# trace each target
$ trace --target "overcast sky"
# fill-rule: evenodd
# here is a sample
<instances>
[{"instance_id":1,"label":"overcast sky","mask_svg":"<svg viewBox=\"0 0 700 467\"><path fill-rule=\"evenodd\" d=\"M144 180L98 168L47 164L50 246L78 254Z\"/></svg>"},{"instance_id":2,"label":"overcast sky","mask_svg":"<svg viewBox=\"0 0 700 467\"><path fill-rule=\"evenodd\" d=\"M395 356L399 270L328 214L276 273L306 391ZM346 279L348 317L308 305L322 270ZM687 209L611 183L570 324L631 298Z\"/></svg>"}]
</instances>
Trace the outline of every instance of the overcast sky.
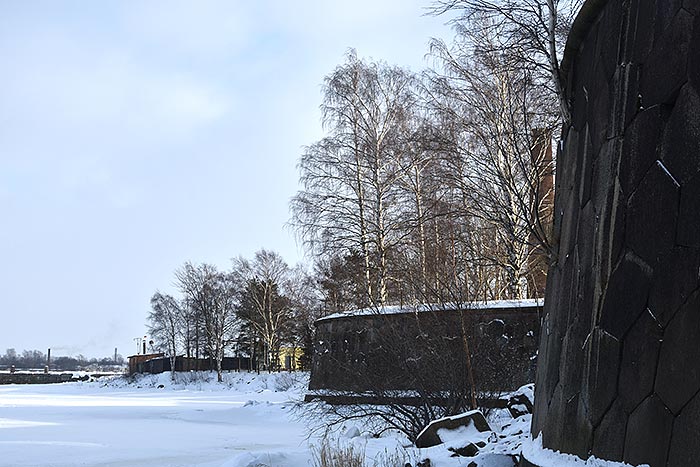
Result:
<instances>
[{"instance_id":1,"label":"overcast sky","mask_svg":"<svg viewBox=\"0 0 700 467\"><path fill-rule=\"evenodd\" d=\"M0 0L0 214L3 222L0 231L0 348L52 350L53 355L108 356L117 348L125 356L135 351L134 337L144 335L150 298L155 290L172 291L173 271L186 261L211 263L229 269L232 256L249 256L262 247L280 252L291 266L304 258L286 224L289 201L297 189L297 163L302 147L322 138L319 109L322 79L341 63L348 47L356 48L359 56L379 59L418 71L428 65L425 56L430 37L452 37L445 18L423 16L430 0L204 1L22 1Z\"/></svg>"}]
</instances>

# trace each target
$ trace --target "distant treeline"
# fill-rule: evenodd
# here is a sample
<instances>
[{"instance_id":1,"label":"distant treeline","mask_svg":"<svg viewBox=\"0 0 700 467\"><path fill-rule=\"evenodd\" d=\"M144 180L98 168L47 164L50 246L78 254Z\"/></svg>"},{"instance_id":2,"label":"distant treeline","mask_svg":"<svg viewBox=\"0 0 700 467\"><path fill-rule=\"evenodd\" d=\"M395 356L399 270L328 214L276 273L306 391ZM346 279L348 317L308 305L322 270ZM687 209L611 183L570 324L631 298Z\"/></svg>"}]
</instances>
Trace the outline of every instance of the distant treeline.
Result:
<instances>
[{"instance_id":1,"label":"distant treeline","mask_svg":"<svg viewBox=\"0 0 700 467\"><path fill-rule=\"evenodd\" d=\"M87 358L82 355L72 356L56 356L52 355L50 365L50 370L64 370L68 371L85 370L114 369L125 365L125 359L117 353L116 358L113 356L101 358ZM9 368L14 365L15 369L34 369L43 368L49 363L46 354L38 350L23 350L20 354L13 348L9 348L0 358L0 369Z\"/></svg>"}]
</instances>

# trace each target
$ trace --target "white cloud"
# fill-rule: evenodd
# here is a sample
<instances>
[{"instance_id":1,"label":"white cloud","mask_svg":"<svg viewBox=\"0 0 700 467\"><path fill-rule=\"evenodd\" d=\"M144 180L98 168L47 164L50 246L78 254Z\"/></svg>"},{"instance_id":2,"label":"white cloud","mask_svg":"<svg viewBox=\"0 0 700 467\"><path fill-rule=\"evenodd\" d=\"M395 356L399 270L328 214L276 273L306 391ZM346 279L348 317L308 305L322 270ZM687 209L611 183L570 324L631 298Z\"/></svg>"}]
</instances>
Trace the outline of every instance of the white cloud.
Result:
<instances>
[{"instance_id":1,"label":"white cloud","mask_svg":"<svg viewBox=\"0 0 700 467\"><path fill-rule=\"evenodd\" d=\"M79 44L66 37L45 37L25 42L24 52L15 54L15 62L5 64L14 71L11 76L0 77L0 121L14 122L39 134L58 130L95 132L96 128L108 134L141 132L137 139L148 138L147 132L155 132L158 137L176 137L222 118L232 106L232 96L218 88L204 77L143 63L127 51L118 49L104 50Z\"/></svg>"},{"instance_id":2,"label":"white cloud","mask_svg":"<svg viewBox=\"0 0 700 467\"><path fill-rule=\"evenodd\" d=\"M195 2L188 0L152 0L129 3L125 13L126 29L140 41L169 49L179 54L211 55L232 54L244 48L249 42L253 34L255 19L250 16L250 2L231 0L199 0Z\"/></svg>"},{"instance_id":3,"label":"white cloud","mask_svg":"<svg viewBox=\"0 0 700 467\"><path fill-rule=\"evenodd\" d=\"M227 265L231 255L248 255L261 246L278 250L288 259L299 256L290 235L280 228L287 217L286 201L294 192L297 175L294 165L303 146L322 136L319 122L320 82L342 59L347 47L356 47L359 55L420 68L430 27L443 20L419 17L423 0L359 0L351 2L320 0L156 0L81 2L59 0L41 3L41 9L29 2L0 2L0 55L5 73L0 74L0 191L7 227L0 234L7 249L4 282L11 285L4 299L17 316L49 309L50 336L33 329L31 335L10 330L0 335L8 344L20 347L72 334L76 326L99 340L99 332L85 326L100 307L98 328L106 316L123 316L125 325L112 337L122 350L143 327L150 291L169 282L172 269L186 259ZM55 278L43 296L27 303L36 275Z\"/></svg>"},{"instance_id":4,"label":"white cloud","mask_svg":"<svg viewBox=\"0 0 700 467\"><path fill-rule=\"evenodd\" d=\"M226 115L232 104L232 96L221 93L209 85L187 76L140 76L127 85L133 89L130 94L139 96L129 108L136 120L142 120L146 125L148 121L176 129L189 129L212 123Z\"/></svg>"},{"instance_id":5,"label":"white cloud","mask_svg":"<svg viewBox=\"0 0 700 467\"><path fill-rule=\"evenodd\" d=\"M4 148L0 157L0 167L13 168L37 181L41 179L61 197L101 196L108 205L118 208L132 207L143 195L143 189L126 179L125 171L138 171L146 160L168 156L163 147L188 140L200 130L225 118L233 107L233 97L203 77L142 62L127 50L113 48L106 50L99 47L78 43L72 38L53 33L49 36L37 34L22 43L23 49L7 56L11 62L6 64L14 73L0 75L0 127L0 145ZM5 198L22 187L0 188L0 197Z\"/></svg>"}]
</instances>

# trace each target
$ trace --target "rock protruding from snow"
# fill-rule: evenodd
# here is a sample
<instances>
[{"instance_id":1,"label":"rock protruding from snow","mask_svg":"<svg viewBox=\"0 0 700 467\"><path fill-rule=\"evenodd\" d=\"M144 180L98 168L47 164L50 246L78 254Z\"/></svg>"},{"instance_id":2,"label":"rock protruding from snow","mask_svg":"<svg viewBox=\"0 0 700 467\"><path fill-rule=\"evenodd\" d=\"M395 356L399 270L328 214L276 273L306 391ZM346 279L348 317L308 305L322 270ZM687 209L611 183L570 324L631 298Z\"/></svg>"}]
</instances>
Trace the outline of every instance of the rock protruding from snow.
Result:
<instances>
[{"instance_id":1,"label":"rock protruding from snow","mask_svg":"<svg viewBox=\"0 0 700 467\"><path fill-rule=\"evenodd\" d=\"M484 433L487 437L492 430L483 414L477 410L476 410L457 415L443 418L434 421L421 431L416 440L416 446L419 448L425 448L435 446L451 440L454 434L458 434L459 437L469 442L472 434Z\"/></svg>"},{"instance_id":2,"label":"rock protruding from snow","mask_svg":"<svg viewBox=\"0 0 700 467\"><path fill-rule=\"evenodd\" d=\"M523 386L516 391L510 394L507 403L507 408L513 418L517 418L523 415L532 413L534 402L534 384L529 384L524 386Z\"/></svg>"},{"instance_id":3,"label":"rock protruding from snow","mask_svg":"<svg viewBox=\"0 0 700 467\"><path fill-rule=\"evenodd\" d=\"M361 435L360 429L356 426L355 425L351 425L351 426L345 428L342 432L342 437L350 439L360 437Z\"/></svg>"}]
</instances>

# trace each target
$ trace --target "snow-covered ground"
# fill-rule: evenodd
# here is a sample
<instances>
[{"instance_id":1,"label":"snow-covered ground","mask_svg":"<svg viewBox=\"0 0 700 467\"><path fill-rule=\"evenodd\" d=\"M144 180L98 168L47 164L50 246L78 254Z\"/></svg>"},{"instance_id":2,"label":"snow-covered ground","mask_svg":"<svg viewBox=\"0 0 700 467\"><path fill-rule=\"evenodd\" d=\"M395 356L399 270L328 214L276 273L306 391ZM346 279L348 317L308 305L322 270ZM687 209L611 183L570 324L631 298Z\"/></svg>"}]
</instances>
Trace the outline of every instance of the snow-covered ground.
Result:
<instances>
[{"instance_id":1,"label":"snow-covered ground","mask_svg":"<svg viewBox=\"0 0 700 467\"><path fill-rule=\"evenodd\" d=\"M131 382L125 378L100 379L96 381L45 385L0 385L0 466L138 466L161 467L187 466L218 467L308 467L314 465L312 452L322 444L317 435L309 436L309 428L323 427L323 420L303 418L297 406L307 388L308 376L300 373L261 374L249 373L228 373L224 383L217 383L213 372L196 378L189 374L178 374L178 382L170 383L169 374L143 376ZM404 466L407 462L414 465L429 457L432 467L450 467L474 465L481 467L513 467L511 455L518 453L529 437L529 415L514 420L503 411L489 418L495 433L480 436L488 443L477 457L452 457L447 448L465 446L458 432L445 444L421 450L412 447L406 438L395 433L387 433L376 439L360 425L346 425L332 435L328 443L333 447L352 446L354 451L365 453L368 467Z\"/></svg>"},{"instance_id":2,"label":"snow-covered ground","mask_svg":"<svg viewBox=\"0 0 700 467\"><path fill-rule=\"evenodd\" d=\"M261 464L272 466L308 466L310 456L304 423L293 416L291 399L298 397L306 383L305 378L288 374L258 375L247 373L230 373L225 384L215 383L215 375L208 375L209 382L199 382L171 385L168 374L149 376L131 384L123 379L78 383L0 386L0 466L218 466L234 467Z\"/></svg>"}]
</instances>

